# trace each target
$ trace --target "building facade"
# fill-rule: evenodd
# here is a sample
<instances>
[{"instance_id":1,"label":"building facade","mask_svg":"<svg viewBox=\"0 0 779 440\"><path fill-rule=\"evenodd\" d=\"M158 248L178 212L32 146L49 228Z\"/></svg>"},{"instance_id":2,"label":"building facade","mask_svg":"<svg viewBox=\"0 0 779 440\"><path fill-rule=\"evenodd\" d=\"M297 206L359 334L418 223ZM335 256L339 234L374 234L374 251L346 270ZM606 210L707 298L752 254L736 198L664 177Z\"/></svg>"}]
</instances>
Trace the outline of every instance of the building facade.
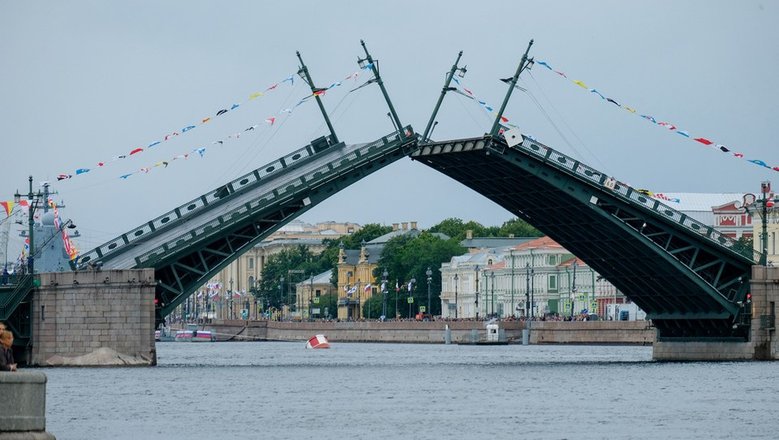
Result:
<instances>
[{"instance_id":1,"label":"building facade","mask_svg":"<svg viewBox=\"0 0 779 440\"><path fill-rule=\"evenodd\" d=\"M453 257L449 263L442 264L442 290L441 297L443 318L480 319L485 317L514 318L531 317L535 318L552 317L556 319L569 319L596 313L606 320L606 304L622 304L627 300L617 289L582 261L548 237L541 237L510 247L477 250L465 255Z\"/></svg>"},{"instance_id":2,"label":"building facade","mask_svg":"<svg viewBox=\"0 0 779 440\"><path fill-rule=\"evenodd\" d=\"M296 220L284 226L235 260L214 276L200 290L209 292L213 305L209 307L214 318L225 319L241 316L241 311L249 304L249 316L259 315L263 306L248 294L255 285L261 281L263 269L268 258L283 251L306 245L313 254L321 253L325 248L323 241L327 239L337 239L345 235L351 234L361 229L361 225L347 222L343 223L329 222L319 223L312 225ZM305 275L294 280L298 283Z\"/></svg>"},{"instance_id":3,"label":"building facade","mask_svg":"<svg viewBox=\"0 0 779 440\"><path fill-rule=\"evenodd\" d=\"M301 319L306 320L311 319L332 318L337 311L328 309L320 304L320 297L335 293L337 288L332 285L332 269L316 275L312 276L296 285L296 300L298 315Z\"/></svg>"}]
</instances>

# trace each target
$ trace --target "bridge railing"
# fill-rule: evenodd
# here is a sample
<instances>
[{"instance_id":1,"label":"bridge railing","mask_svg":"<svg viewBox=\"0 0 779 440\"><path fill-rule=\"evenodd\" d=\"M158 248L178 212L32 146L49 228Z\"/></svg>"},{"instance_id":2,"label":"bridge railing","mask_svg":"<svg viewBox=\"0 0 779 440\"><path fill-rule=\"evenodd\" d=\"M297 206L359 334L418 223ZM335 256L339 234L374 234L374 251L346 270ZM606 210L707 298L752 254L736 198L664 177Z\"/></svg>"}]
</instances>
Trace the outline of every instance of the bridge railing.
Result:
<instances>
[{"instance_id":1,"label":"bridge railing","mask_svg":"<svg viewBox=\"0 0 779 440\"><path fill-rule=\"evenodd\" d=\"M292 180L286 186L273 189L258 195L251 201L246 203L236 210L224 214L205 224L179 236L135 258L137 267L148 266L149 262L182 248L190 246L210 236L216 231L231 227L272 204L288 199L292 199L296 193L331 177L353 169L357 166L368 162L386 153L387 148L397 146L405 140L396 131L376 141L360 146L343 156ZM411 132L411 126L405 128L406 133ZM293 158L296 153L292 153L288 158ZM287 166L285 161L282 166Z\"/></svg>"},{"instance_id":2,"label":"bridge railing","mask_svg":"<svg viewBox=\"0 0 779 440\"><path fill-rule=\"evenodd\" d=\"M585 179L605 190L609 191L621 198L639 204L661 216L671 220L685 229L712 242L730 249L754 261L758 261L760 253L750 249L745 249L737 244L735 240L681 212L605 174L553 149L527 137L523 137L523 142L513 148L519 148L558 168L565 170L569 173Z\"/></svg>"},{"instance_id":3,"label":"bridge railing","mask_svg":"<svg viewBox=\"0 0 779 440\"><path fill-rule=\"evenodd\" d=\"M182 205L125 233L114 239L82 255L79 259L79 265L84 266L90 262L106 256L124 246L138 240L147 237L150 233L158 231L196 213L231 194L245 190L258 184L261 180L273 175L290 166L299 163L312 156L318 151L323 150L323 142L328 142L319 139L304 147L235 179L228 183Z\"/></svg>"}]
</instances>

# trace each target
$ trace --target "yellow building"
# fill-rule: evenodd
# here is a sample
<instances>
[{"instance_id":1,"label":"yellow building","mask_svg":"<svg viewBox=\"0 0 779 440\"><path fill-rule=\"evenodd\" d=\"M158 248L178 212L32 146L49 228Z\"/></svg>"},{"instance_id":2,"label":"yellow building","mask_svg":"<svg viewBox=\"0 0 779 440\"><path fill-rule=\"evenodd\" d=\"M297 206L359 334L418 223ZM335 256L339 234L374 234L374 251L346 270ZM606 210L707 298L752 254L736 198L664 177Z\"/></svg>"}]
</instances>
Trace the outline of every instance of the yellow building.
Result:
<instances>
[{"instance_id":1,"label":"yellow building","mask_svg":"<svg viewBox=\"0 0 779 440\"><path fill-rule=\"evenodd\" d=\"M363 318L362 310L364 305L378 290L373 273L376 268L384 244L368 245L364 243L359 250L348 250L343 247L339 250L338 263L338 292L339 292L337 317L341 320L359 320Z\"/></svg>"},{"instance_id":2,"label":"yellow building","mask_svg":"<svg viewBox=\"0 0 779 440\"><path fill-rule=\"evenodd\" d=\"M364 316L364 305L376 294L381 295L381 279L377 280L374 276L382 250L389 240L399 236L410 235L414 237L422 233L417 228L417 221L393 223L391 232L363 244L359 250L340 249L338 260L338 319L346 320L375 319L379 316Z\"/></svg>"},{"instance_id":3,"label":"yellow building","mask_svg":"<svg viewBox=\"0 0 779 440\"><path fill-rule=\"evenodd\" d=\"M307 246L312 253L317 254L323 251L325 247L322 243L324 239L337 239L344 235L349 235L361 229L360 225L347 222L342 223L328 222L319 223L312 225L296 220L287 224L235 260L209 280L201 289L206 290L207 285L219 285L218 297L225 299L230 291L245 293L250 291L253 286L261 281L263 269L268 258L285 250L297 247L302 245ZM239 316L241 309L245 307L246 299L239 301L233 301L227 308L215 309L217 319L225 319L230 316ZM259 315L257 308L262 308L263 304L255 303L252 299L249 303L249 316Z\"/></svg>"},{"instance_id":4,"label":"yellow building","mask_svg":"<svg viewBox=\"0 0 779 440\"><path fill-rule=\"evenodd\" d=\"M328 270L320 274L312 276L296 285L296 304L298 305L299 315L303 320L312 319L328 318L335 316L337 310L330 310L320 304L319 299L324 295L332 294L336 292L336 287L332 285L331 281L332 275L332 270Z\"/></svg>"}]
</instances>

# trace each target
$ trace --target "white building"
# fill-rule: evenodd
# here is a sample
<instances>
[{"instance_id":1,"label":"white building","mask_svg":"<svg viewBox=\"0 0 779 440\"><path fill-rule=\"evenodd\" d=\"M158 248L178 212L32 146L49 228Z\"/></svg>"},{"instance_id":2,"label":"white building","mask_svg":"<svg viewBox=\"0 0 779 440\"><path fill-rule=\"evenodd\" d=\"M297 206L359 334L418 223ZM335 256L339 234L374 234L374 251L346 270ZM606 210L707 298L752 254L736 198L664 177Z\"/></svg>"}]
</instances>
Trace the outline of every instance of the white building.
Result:
<instances>
[{"instance_id":1,"label":"white building","mask_svg":"<svg viewBox=\"0 0 779 440\"><path fill-rule=\"evenodd\" d=\"M511 247L475 250L468 254L454 257L449 263L442 264L442 317L447 318L483 318L489 316L497 316L502 318L531 316L536 317L554 316L560 318L592 313L600 314L605 318L606 304L626 302L625 297L611 284L557 243L547 237L542 237Z\"/></svg>"}]
</instances>

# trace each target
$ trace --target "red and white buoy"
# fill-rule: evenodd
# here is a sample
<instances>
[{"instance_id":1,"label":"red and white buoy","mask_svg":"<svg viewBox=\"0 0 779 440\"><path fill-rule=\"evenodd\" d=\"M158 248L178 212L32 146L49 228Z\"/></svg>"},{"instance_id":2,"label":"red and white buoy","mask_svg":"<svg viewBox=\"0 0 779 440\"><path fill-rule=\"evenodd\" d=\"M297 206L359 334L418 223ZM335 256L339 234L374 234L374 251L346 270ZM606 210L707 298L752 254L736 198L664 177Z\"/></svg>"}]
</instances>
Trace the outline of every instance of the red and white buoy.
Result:
<instances>
[{"instance_id":1,"label":"red and white buoy","mask_svg":"<svg viewBox=\"0 0 779 440\"><path fill-rule=\"evenodd\" d=\"M318 334L313 336L307 341L306 348L315 349L321 349L330 348L329 342L325 336L326 335Z\"/></svg>"}]
</instances>

